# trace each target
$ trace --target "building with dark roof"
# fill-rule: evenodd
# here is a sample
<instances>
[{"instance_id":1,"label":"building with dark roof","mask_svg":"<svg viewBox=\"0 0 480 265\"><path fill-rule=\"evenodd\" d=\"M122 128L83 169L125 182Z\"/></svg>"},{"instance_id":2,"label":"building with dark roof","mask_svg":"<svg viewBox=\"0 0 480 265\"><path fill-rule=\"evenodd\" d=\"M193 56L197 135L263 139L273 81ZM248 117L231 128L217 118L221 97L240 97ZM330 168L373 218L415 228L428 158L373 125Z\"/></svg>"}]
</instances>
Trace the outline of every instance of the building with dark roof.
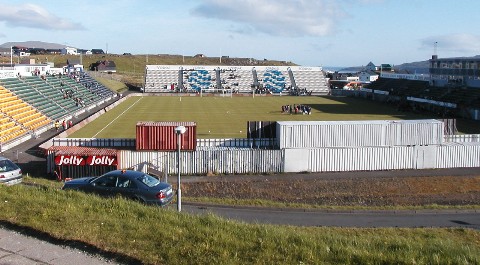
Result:
<instances>
[{"instance_id":1,"label":"building with dark roof","mask_svg":"<svg viewBox=\"0 0 480 265\"><path fill-rule=\"evenodd\" d=\"M393 70L393 66L389 64L381 64L380 67L380 71L385 72L383 71L388 72L394 71Z\"/></svg>"},{"instance_id":2,"label":"building with dark roof","mask_svg":"<svg viewBox=\"0 0 480 265\"><path fill-rule=\"evenodd\" d=\"M106 60L102 61L97 61L96 63L92 63L89 68L93 71L106 72L111 73L116 72L116 65L114 61L111 61Z\"/></svg>"},{"instance_id":3,"label":"building with dark roof","mask_svg":"<svg viewBox=\"0 0 480 265\"><path fill-rule=\"evenodd\" d=\"M104 54L106 53L102 50L104 49L91 49L92 54Z\"/></svg>"}]
</instances>

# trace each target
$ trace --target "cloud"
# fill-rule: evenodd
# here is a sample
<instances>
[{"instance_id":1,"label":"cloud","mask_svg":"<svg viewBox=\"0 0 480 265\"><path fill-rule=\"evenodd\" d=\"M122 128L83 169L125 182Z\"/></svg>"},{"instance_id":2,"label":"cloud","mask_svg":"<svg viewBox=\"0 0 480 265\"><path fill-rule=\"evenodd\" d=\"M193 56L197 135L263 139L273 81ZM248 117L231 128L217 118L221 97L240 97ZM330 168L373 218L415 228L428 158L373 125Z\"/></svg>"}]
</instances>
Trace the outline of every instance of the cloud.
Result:
<instances>
[{"instance_id":1,"label":"cloud","mask_svg":"<svg viewBox=\"0 0 480 265\"><path fill-rule=\"evenodd\" d=\"M310 36L325 36L334 32L336 23L338 19L344 16L344 12L335 0L299 0L295 1L287 0L204 0L201 4L192 10L192 14L203 17L216 19L239 23L239 32L249 32L244 29L252 29L256 31L275 36L297 37Z\"/></svg>"},{"instance_id":2,"label":"cloud","mask_svg":"<svg viewBox=\"0 0 480 265\"><path fill-rule=\"evenodd\" d=\"M0 34L0 38L5 38L7 36L5 34L1 33Z\"/></svg>"},{"instance_id":3,"label":"cloud","mask_svg":"<svg viewBox=\"0 0 480 265\"><path fill-rule=\"evenodd\" d=\"M0 21L4 21L10 27L20 27L56 30L83 30L84 28L81 24L70 22L69 20L57 17L38 5L33 4L15 5L2 4L0 11Z\"/></svg>"},{"instance_id":4,"label":"cloud","mask_svg":"<svg viewBox=\"0 0 480 265\"><path fill-rule=\"evenodd\" d=\"M444 35L427 37L421 41L421 49L429 49L433 50L434 44L436 42L439 51L443 51L456 52L468 54L480 54L480 35L477 35L461 33L461 34Z\"/></svg>"}]
</instances>

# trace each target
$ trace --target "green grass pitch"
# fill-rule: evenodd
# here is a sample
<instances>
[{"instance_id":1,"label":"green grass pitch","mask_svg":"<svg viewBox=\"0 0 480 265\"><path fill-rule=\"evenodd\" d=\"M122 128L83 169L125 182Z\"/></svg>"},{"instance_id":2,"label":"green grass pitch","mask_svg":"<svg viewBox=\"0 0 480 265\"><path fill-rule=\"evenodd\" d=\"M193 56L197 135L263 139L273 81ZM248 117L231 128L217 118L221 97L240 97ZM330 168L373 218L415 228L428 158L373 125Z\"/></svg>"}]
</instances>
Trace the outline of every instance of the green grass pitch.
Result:
<instances>
[{"instance_id":1,"label":"green grass pitch","mask_svg":"<svg viewBox=\"0 0 480 265\"><path fill-rule=\"evenodd\" d=\"M400 112L391 106L377 103L368 100L340 97L294 97L286 96L264 97L227 97L153 96L134 96L127 99L117 107L107 112L95 120L69 136L71 138L135 138L135 126L138 121L192 121L197 123L197 138L245 138L247 121L283 121L292 120L303 121L310 120L314 121L331 120L372 120L395 119L422 119L431 117ZM290 114L281 113L281 105L305 104L312 107L312 115Z\"/></svg>"}]
</instances>

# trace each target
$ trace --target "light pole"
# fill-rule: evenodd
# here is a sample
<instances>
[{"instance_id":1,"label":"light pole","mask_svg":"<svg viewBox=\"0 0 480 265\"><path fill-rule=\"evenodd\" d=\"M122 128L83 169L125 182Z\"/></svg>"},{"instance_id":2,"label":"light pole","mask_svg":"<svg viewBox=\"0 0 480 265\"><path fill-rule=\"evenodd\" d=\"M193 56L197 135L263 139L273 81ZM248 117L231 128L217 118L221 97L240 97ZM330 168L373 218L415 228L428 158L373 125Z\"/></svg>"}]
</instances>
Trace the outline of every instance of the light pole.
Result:
<instances>
[{"instance_id":1,"label":"light pole","mask_svg":"<svg viewBox=\"0 0 480 265\"><path fill-rule=\"evenodd\" d=\"M177 135L177 171L178 175L177 180L177 187L178 185L177 192L177 207L179 213L181 210L181 187L180 168L180 158L181 140L181 136L187 131L186 127L182 126L178 126L174 129Z\"/></svg>"}]
</instances>

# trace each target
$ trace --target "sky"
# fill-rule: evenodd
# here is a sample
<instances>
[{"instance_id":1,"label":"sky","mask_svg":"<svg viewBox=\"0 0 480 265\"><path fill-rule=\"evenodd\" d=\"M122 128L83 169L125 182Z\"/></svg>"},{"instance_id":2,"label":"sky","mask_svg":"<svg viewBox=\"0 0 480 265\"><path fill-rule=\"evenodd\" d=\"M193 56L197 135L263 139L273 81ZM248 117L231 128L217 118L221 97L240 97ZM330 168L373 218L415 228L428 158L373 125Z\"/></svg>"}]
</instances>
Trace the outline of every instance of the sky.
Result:
<instances>
[{"instance_id":1,"label":"sky","mask_svg":"<svg viewBox=\"0 0 480 265\"><path fill-rule=\"evenodd\" d=\"M435 51L442 58L480 55L480 30L478 16L480 8L480 1L475 0L252 0L109 0L55 1L51 0L35 1L0 0L0 42L40 41L62 44L83 49L102 49L115 54L129 53L136 54L174 54L190 56L201 54L210 57L228 56L287 61L306 66L362 66L372 62L377 65L385 63L396 65L403 63L428 60Z\"/></svg>"}]
</instances>

